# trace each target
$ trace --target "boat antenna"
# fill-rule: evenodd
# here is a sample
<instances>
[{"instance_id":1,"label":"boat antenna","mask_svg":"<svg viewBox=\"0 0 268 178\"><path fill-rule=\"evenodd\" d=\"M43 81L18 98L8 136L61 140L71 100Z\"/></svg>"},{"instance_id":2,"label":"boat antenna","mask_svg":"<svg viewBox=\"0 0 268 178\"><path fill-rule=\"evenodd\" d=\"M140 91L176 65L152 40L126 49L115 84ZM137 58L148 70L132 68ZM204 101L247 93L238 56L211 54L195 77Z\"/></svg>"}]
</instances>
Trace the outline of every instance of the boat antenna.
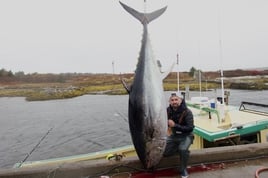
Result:
<instances>
[{"instance_id":1,"label":"boat antenna","mask_svg":"<svg viewBox=\"0 0 268 178\"><path fill-rule=\"evenodd\" d=\"M199 95L201 98L202 94L202 74L200 68L198 71L199 76L198 74L199 78Z\"/></svg>"},{"instance_id":2,"label":"boat antenna","mask_svg":"<svg viewBox=\"0 0 268 178\"><path fill-rule=\"evenodd\" d=\"M178 52L176 56L177 58L177 91L179 95L180 89L180 87L179 84L180 86L179 82L180 84L179 79L179 54Z\"/></svg>"},{"instance_id":3,"label":"boat antenna","mask_svg":"<svg viewBox=\"0 0 268 178\"><path fill-rule=\"evenodd\" d=\"M225 112L224 89L223 72L223 64L222 47L222 43L221 30L221 26L220 9L220 3L218 3L218 27L219 43L219 52L220 68L220 73L221 77L220 75L221 81L221 104L219 106L220 122L225 122Z\"/></svg>"},{"instance_id":4,"label":"boat antenna","mask_svg":"<svg viewBox=\"0 0 268 178\"><path fill-rule=\"evenodd\" d=\"M221 102L224 106L224 83L223 79L224 81L223 76L223 66L222 62L223 64L222 48L221 30L221 25L220 10L220 6L219 4L218 11L218 27L219 43L219 52L220 66L220 70L221 86L221 92L222 102Z\"/></svg>"},{"instance_id":5,"label":"boat antenna","mask_svg":"<svg viewBox=\"0 0 268 178\"><path fill-rule=\"evenodd\" d=\"M115 63L116 62L112 61L112 68L113 76L115 73Z\"/></svg>"}]
</instances>

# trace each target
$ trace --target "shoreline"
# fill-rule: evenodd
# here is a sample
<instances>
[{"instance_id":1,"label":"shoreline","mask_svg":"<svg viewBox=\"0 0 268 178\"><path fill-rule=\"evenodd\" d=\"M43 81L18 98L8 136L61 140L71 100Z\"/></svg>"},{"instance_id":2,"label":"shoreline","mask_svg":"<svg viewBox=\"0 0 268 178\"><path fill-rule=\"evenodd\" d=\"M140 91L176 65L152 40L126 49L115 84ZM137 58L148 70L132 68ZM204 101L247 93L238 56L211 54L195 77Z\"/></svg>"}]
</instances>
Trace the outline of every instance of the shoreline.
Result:
<instances>
[{"instance_id":1,"label":"shoreline","mask_svg":"<svg viewBox=\"0 0 268 178\"><path fill-rule=\"evenodd\" d=\"M1 82L0 87L0 97L25 97L27 101L38 101L58 99L64 99L71 98L88 94L93 94L100 95L104 94L111 95L123 95L127 94L120 80L123 80L130 86L133 80L133 74L118 75L98 74L94 75L92 74L87 76L79 75L71 77L67 80L60 82L51 82L43 80L40 80L45 77L42 75L30 80L30 79L23 82ZM255 76L242 76L224 77L224 89L256 90L268 90L268 75L259 75ZM186 87L189 87L190 91L200 91L200 83L195 77L189 77L188 73L184 73L180 79L180 90L184 91ZM218 78L208 77L202 79L201 87L202 91L213 90L221 87L221 80ZM177 79L175 74L173 71L163 82L164 91L176 91L178 86Z\"/></svg>"}]
</instances>

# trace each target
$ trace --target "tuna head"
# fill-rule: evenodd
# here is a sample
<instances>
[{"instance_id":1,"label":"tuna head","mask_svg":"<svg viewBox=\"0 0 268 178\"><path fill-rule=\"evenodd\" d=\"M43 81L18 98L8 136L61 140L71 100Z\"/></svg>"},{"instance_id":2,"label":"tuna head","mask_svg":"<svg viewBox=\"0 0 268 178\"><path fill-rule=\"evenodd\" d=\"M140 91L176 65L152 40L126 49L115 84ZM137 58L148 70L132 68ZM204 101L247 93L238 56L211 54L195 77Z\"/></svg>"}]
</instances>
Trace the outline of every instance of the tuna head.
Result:
<instances>
[{"instance_id":1,"label":"tuna head","mask_svg":"<svg viewBox=\"0 0 268 178\"><path fill-rule=\"evenodd\" d=\"M142 23L143 27L143 34L141 48L140 52L134 80L130 91L129 92L129 106L128 111L129 125L133 143L139 158L145 168L149 169L156 166L162 158L166 143L167 123L166 102L164 94L161 74L156 61L153 56L148 33L148 23L158 17L165 11L166 7L150 13L141 13L120 2L124 9L130 13Z\"/></svg>"}]
</instances>

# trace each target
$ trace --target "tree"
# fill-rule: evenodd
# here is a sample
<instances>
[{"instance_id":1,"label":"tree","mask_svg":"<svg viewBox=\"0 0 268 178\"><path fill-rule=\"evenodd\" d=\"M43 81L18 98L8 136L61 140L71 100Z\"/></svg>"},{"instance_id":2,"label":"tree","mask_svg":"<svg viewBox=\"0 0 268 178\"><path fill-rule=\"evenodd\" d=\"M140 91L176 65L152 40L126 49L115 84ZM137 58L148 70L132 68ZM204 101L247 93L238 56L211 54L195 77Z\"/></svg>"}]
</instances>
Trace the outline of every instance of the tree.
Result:
<instances>
[{"instance_id":1,"label":"tree","mask_svg":"<svg viewBox=\"0 0 268 178\"><path fill-rule=\"evenodd\" d=\"M7 76L9 77L13 77L14 75L12 71L10 71L12 70L8 71Z\"/></svg>"},{"instance_id":2,"label":"tree","mask_svg":"<svg viewBox=\"0 0 268 178\"><path fill-rule=\"evenodd\" d=\"M21 77L25 75L23 71L18 71L20 72L15 72L14 76L15 75L17 77Z\"/></svg>"},{"instance_id":3,"label":"tree","mask_svg":"<svg viewBox=\"0 0 268 178\"><path fill-rule=\"evenodd\" d=\"M189 72L189 74L192 78L197 70L193 67L192 66Z\"/></svg>"},{"instance_id":4,"label":"tree","mask_svg":"<svg viewBox=\"0 0 268 178\"><path fill-rule=\"evenodd\" d=\"M0 77L8 77L6 76L10 77L14 76L11 70L9 71L8 71L3 68L0 70Z\"/></svg>"}]
</instances>

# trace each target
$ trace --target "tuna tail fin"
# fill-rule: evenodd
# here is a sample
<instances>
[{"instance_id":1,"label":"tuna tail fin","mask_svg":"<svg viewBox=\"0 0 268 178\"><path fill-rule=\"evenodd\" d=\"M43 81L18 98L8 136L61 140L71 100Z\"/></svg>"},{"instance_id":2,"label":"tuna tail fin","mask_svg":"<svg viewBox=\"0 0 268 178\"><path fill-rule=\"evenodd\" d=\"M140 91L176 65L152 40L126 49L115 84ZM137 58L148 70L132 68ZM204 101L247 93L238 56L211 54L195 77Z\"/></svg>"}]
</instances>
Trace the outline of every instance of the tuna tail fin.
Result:
<instances>
[{"instance_id":1,"label":"tuna tail fin","mask_svg":"<svg viewBox=\"0 0 268 178\"><path fill-rule=\"evenodd\" d=\"M148 24L152 21L157 18L164 13L167 8L167 6L164 7L160 9L150 13L141 13L130 7L119 1L119 2L125 10L135 17L137 19L143 24Z\"/></svg>"}]
</instances>

